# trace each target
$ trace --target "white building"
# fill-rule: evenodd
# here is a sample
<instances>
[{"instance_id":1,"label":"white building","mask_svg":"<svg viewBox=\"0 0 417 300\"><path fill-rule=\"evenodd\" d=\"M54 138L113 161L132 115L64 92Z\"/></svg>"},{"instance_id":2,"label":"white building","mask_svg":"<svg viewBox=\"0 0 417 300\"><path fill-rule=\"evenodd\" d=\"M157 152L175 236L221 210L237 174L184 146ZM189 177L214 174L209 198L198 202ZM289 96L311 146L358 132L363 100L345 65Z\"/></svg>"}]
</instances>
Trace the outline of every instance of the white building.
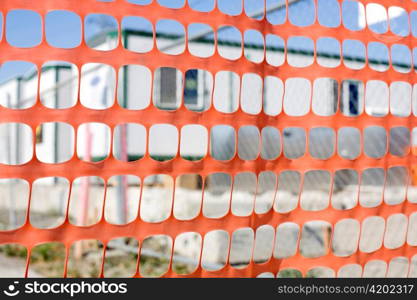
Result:
<instances>
[{"instance_id":1,"label":"white building","mask_svg":"<svg viewBox=\"0 0 417 300\"><path fill-rule=\"evenodd\" d=\"M91 63L82 67L80 99L82 105L92 109L104 109L110 107L116 99L121 106L134 110L144 109L152 101L159 109L172 110L178 108L184 95L184 104L188 109L201 112L213 105L219 110L226 113L235 111L239 105L249 113L258 113L262 108L267 114L274 115L279 114L282 109L287 113L295 115L300 108L300 103L296 101L297 94L287 94L282 107L277 101L277 95L282 94L284 85L278 78L267 78L264 83L259 77L252 74L239 78L234 72L222 72L216 75L203 70L189 70L184 74L185 82L183 91L183 74L174 68L161 68L156 71L153 91L151 91L151 73L146 67L137 65L115 70L108 66ZM40 95L42 104L49 108L58 109L68 108L76 104L78 75L75 67L65 62L49 62L41 71ZM40 160L50 163L67 161L72 155L75 131L66 124L51 124L44 124L37 130L36 153ZM36 69L21 76L10 79L0 85L1 105L15 109L23 109L34 105L37 80ZM323 115L330 115L337 109L338 97L338 85L334 80L319 80L312 88L318 101L316 109ZM363 110L364 90L362 83L354 81L345 81L342 88L340 109L346 114L354 116ZM31 149L28 129L19 129L20 141L14 141L15 135L11 134L13 125L2 124L0 131L4 139L12 139L9 150L0 151L0 163L17 164L28 161L29 157L17 159L7 155L16 155L16 148ZM100 160L107 156L110 146L110 129L103 124L89 124L93 137L93 143L90 155L92 160ZM145 129L135 128L135 130L127 130L128 156L134 158L144 156ZM222 129L213 133L212 154L221 160L223 156L229 157L236 145L226 145L229 138ZM287 49L287 58L300 65L309 65L313 54L301 44L301 49ZM153 136L160 143L153 148L153 156L174 156L172 144L167 144L170 140L163 137ZM150 44L152 40L147 33L128 31L125 36L130 46ZM87 126L82 126L78 133L77 155L81 158L85 157L86 148L85 143ZM201 55L210 52L210 40L199 39L189 44ZM218 41L224 55L236 55L240 50L240 44ZM248 44L245 55L252 57L263 56L263 45ZM278 61L284 59L283 48L267 48L269 59ZM198 146L190 144L182 155L187 156L204 156ZM326 53L320 53L322 63L331 65L340 60L338 56ZM303 95L304 81L286 85L288 89L298 85L299 90L294 92ZM178 36L167 36L160 44L168 44L177 41ZM115 87L116 72L119 72L119 87ZM168 51L174 52L185 45L180 44ZM115 148L117 153L119 138L114 138ZM214 103L210 104L211 94L214 93ZM155 130L154 134L161 134L162 130ZM243 83L243 88L240 94L240 83ZM124 80L125 71L128 75L128 79ZM214 79L215 89L211 90ZM97 47L107 47L105 43ZM260 103L263 94L264 102ZM289 140L288 147L292 144Z\"/></svg>"},{"instance_id":2,"label":"white building","mask_svg":"<svg viewBox=\"0 0 417 300\"><path fill-rule=\"evenodd\" d=\"M152 104L163 110L176 110L184 100L184 106L193 111L202 112L211 105L223 113L232 113L239 105L248 114L257 114L262 110L273 117L284 111L292 116L309 109L309 89L313 91L313 112L329 117L339 108L343 114L354 117L361 113L377 116L385 116L389 109L402 113L404 109L390 107L365 99L365 84L354 80L344 80L341 89L333 79L319 79L310 88L301 80L282 82L279 78L271 77L264 80L253 74L246 74L241 78L230 70L216 74L197 69L187 71L185 75L173 68L161 68L152 75L145 66L131 65L118 70L99 64L88 64L82 67L81 76L69 62L50 62L41 70L40 96L42 104L51 109L66 109L76 104L78 80L81 79L80 103L88 108L101 110L110 107L116 102L127 109L140 110ZM134 160L143 157L147 142L154 143L149 148L154 159L166 159L176 155L178 135L172 127L157 127L151 133L151 141L146 141L146 130L139 124L128 126L126 131L127 153L122 153L120 128L116 129L112 145L109 127L104 124L83 125L77 132L68 124L41 124L36 133L36 156L45 163L57 163L68 161L74 154L84 160L95 161L104 159L113 147L116 158ZM31 160L32 136L30 128L15 124L0 124L0 163L15 165L23 164ZM254 156L251 146L259 134L250 129L240 134L223 127L211 133L211 155L220 160L229 160L235 152L242 158ZM33 70L0 83L0 104L11 109L24 109L33 106L36 100L37 80L37 71ZM284 43L266 46L266 61L279 64L285 59L296 68L312 64L314 47L308 40L300 38L287 43L287 57L284 56ZM355 131L347 132L344 139L331 152L326 144L335 134L325 129L320 129L310 136L311 144L316 150L315 158L325 159L339 148L341 155L349 160L356 157L359 138ZM309 149L305 142L306 133L297 129L289 129L282 133L282 138L272 134L262 138L271 139L270 143L264 143L262 153L277 153L276 144L284 145L284 154L291 158L299 158ZM338 51L334 51L331 41L324 41L322 47L329 51L318 51L317 56L321 65L332 66L344 63L352 69L360 69L365 60L353 50L344 51L343 62ZM153 42L150 32L127 30L124 37L124 46L133 49L152 48ZM197 159L205 155L206 147L201 146L205 137L195 127L187 133L199 142L190 142L186 148L181 150L181 156L191 159ZM387 135L373 128L369 140L365 142L365 150L370 157L384 156L380 149L389 147L379 144L387 141ZM158 49L170 53L181 53L185 46L177 34L158 36ZM188 43L189 49L201 56L210 56L214 49L214 44L210 37L201 37ZM241 51L241 44L232 39L226 40L218 39L219 54L225 57L237 57ZM245 44L244 55L252 60L263 59L264 47L254 39ZM96 37L91 43L95 48L103 50L114 47L113 31ZM400 155L410 143L409 133L403 131L396 137ZM45 207L52 206L57 193L47 194L48 186L44 186ZM378 58L368 57L368 61L376 68L385 68L389 63ZM222 259L218 251L213 250L212 262L218 262ZM102 194L98 180L92 198ZM55 210L62 216L66 205L58 205ZM219 180L212 179L219 185L224 185L223 174L219 174ZM77 133L76 154L73 153L74 138ZM253 191L253 182L248 179L248 190ZM119 72L119 86L115 84L116 72ZM397 68L408 68L398 61ZM64 200L69 196L62 192L60 197ZM152 211L151 215L158 219L158 212ZM405 84L398 89L408 91ZM102 202L97 200L95 211ZM192 205L184 205L184 210L189 209ZM91 138L91 147L85 142ZM234 144L237 136L239 146ZM284 85L287 91L283 97ZM307 99L301 103L298 98ZM377 93L371 97L380 97Z\"/></svg>"}]
</instances>

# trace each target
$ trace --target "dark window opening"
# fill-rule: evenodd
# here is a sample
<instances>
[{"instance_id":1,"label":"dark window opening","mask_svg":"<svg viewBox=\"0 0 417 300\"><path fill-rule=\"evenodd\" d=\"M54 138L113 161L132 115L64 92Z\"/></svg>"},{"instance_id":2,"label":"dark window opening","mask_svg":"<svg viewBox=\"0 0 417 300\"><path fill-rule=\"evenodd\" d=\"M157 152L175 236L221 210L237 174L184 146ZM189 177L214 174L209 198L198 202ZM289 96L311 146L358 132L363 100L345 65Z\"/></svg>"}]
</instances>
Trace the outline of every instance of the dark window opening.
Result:
<instances>
[{"instance_id":1,"label":"dark window opening","mask_svg":"<svg viewBox=\"0 0 417 300\"><path fill-rule=\"evenodd\" d=\"M185 75L184 97L184 102L185 104L194 105L198 105L198 70L193 69L195 70L188 70Z\"/></svg>"},{"instance_id":2,"label":"dark window opening","mask_svg":"<svg viewBox=\"0 0 417 300\"><path fill-rule=\"evenodd\" d=\"M359 114L359 89L357 84L353 82L351 82L348 87L349 95L349 114L351 115L355 115L355 116Z\"/></svg>"}]
</instances>

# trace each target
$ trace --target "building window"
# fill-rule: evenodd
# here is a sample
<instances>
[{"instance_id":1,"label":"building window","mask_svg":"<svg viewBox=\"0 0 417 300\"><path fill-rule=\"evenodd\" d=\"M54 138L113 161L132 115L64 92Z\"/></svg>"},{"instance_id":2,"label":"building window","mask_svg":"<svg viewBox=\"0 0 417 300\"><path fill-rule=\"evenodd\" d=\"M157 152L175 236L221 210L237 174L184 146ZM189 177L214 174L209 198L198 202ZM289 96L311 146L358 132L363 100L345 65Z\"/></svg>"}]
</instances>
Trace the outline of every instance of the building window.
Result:
<instances>
[{"instance_id":1,"label":"building window","mask_svg":"<svg viewBox=\"0 0 417 300\"><path fill-rule=\"evenodd\" d=\"M212 83L212 78L210 73L204 70L194 69L190 69L185 73L184 98L184 104L189 110L194 111L200 112L206 110L210 105L210 98L211 94L210 90L210 86Z\"/></svg>"},{"instance_id":2,"label":"building window","mask_svg":"<svg viewBox=\"0 0 417 300\"><path fill-rule=\"evenodd\" d=\"M165 107L176 107L177 80L176 72L177 73L176 69L172 68L162 68L160 72L160 100L161 104Z\"/></svg>"},{"instance_id":3,"label":"building window","mask_svg":"<svg viewBox=\"0 0 417 300\"><path fill-rule=\"evenodd\" d=\"M336 113L339 103L339 84L336 80L332 80L332 91L334 96L333 105L333 113Z\"/></svg>"},{"instance_id":4,"label":"building window","mask_svg":"<svg viewBox=\"0 0 417 300\"><path fill-rule=\"evenodd\" d=\"M155 76L154 103L158 108L168 110L174 110L180 107L182 98L185 106L192 111L203 111L205 108L205 104L208 104L210 100L210 93L206 86L208 82L207 76L208 76L206 71L196 69L188 70L185 74L184 90L183 87L182 76L181 72L174 68L163 67L157 70Z\"/></svg>"},{"instance_id":5,"label":"building window","mask_svg":"<svg viewBox=\"0 0 417 300\"><path fill-rule=\"evenodd\" d=\"M362 83L358 81L351 80L343 81L342 88L341 106L341 110L344 115L351 116L358 116L361 112L361 103L363 95L363 90Z\"/></svg>"},{"instance_id":6,"label":"building window","mask_svg":"<svg viewBox=\"0 0 417 300\"><path fill-rule=\"evenodd\" d=\"M181 84L182 77L180 72L174 68L166 67L162 67L157 69L155 73L154 84L154 102L155 106L161 109L166 110L174 110L180 107L180 94L182 83Z\"/></svg>"}]
</instances>

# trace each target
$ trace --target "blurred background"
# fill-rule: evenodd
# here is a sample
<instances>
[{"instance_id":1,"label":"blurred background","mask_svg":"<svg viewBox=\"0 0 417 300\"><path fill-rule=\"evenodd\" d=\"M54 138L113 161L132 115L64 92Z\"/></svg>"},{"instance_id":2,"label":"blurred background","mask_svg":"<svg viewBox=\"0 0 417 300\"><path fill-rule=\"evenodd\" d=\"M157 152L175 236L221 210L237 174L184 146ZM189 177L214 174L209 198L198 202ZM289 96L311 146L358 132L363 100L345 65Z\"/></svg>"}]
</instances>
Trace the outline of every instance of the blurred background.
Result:
<instances>
[{"instance_id":1,"label":"blurred background","mask_svg":"<svg viewBox=\"0 0 417 300\"><path fill-rule=\"evenodd\" d=\"M204 178L198 174L184 174L176 178L161 173L143 178L138 174L112 176L107 182L99 176L80 177L72 182L60 177L39 178L31 186L21 178L0 178L0 230L15 230L25 224L27 215L32 226L49 229L59 226L68 218L75 226L91 226L103 219L115 225L126 225L139 217L147 222L162 222L170 217L172 207L175 218L189 222L201 213L207 218L222 218L229 212L242 217L274 211L285 214L297 209L319 211L331 206L339 210L349 210L356 206L375 207L384 202L392 206L406 201L417 202L417 195L411 164L386 168L370 168L360 172L354 169L341 169L333 174L326 170L311 170L305 173L289 170L276 173L269 171L239 173L233 177L225 173L214 173ZM311 112L329 118L339 113L353 118L365 114L379 119L391 114L401 118L417 114L416 88L408 82L400 81L389 84L381 80L360 81L347 78L340 82L332 78L317 78L312 82L301 77L282 80L277 76L262 77L254 73L238 74L232 70L223 70L215 74L197 67L183 72L171 67L160 67L153 72L143 65L126 65L117 70L108 65L90 62L78 69L73 63L65 61L48 61L39 69L29 61L5 61L0 66L0 105L12 109L27 109L36 104L38 92L41 104L50 109L65 110L77 104L96 110L104 110L116 105L131 110L142 110L152 105L162 110L174 111L183 105L189 110L200 114L211 108L229 115L240 109L247 114L277 117L283 113L297 118ZM365 44L356 40L339 40L324 36L315 41L305 36L294 36L285 41L281 37L251 29L241 32L231 25L194 23L186 27L176 20L162 19L155 24L143 17L125 16L120 24L110 15L91 13L83 20L72 11L52 10L44 18L46 42L53 47L69 49L79 46L83 37L88 46L99 51L111 51L120 45L128 51L145 54L155 47L164 54L177 55L187 50L194 56L208 58L217 51L222 58L233 61L242 57L254 63L265 63L278 68L285 63L295 68L303 68L315 63L326 68L334 68L342 64L353 71L368 67L381 73L391 68L400 73L412 73L414 52L403 40L417 33L416 15L400 7L390 7L387 11L382 5L346 0L288 0L288 7L284 0L217 0L217 6L223 14L244 15L276 25L289 22L298 27L310 26L317 20L321 26L331 28L343 26L354 32L367 27L377 36L389 32L398 37L399 42L389 48L382 41ZM402 158L415 152L417 134L416 128L369 126L362 131L354 127L344 127L337 130L327 127L288 127L281 131L271 126L260 128L252 124L236 128L220 124L209 129L197 124L190 124L181 128L168 124L155 124L148 131L139 123L127 123L111 128L104 123L86 123L75 129L68 123L51 122L40 124L33 133L29 126L21 123L0 123L0 164L24 165L35 157L45 164L59 164L76 157L89 163L101 162L109 157L111 148L114 158L125 162L141 160L147 151L153 160L166 161L179 156L185 160L198 161L208 156L225 163L237 156L245 162L260 158L267 161L296 160L306 155L324 161L336 155L347 160L354 160L363 154L374 159L384 159L387 154ZM314 258L332 252L337 256L349 256L358 251L371 253L383 246L394 249L406 243L417 246L416 218L398 214L387 220L377 216L368 217L362 224L351 218L342 220L334 226L324 221L309 221L300 228L296 223L283 223L276 228L266 225L256 229L242 228L230 235L220 229L203 236L196 232L184 233L174 238L165 235L151 236L140 245L139 271L142 276L159 276L167 272L172 252L174 271L180 274L192 273L200 262L205 269L217 270L229 264L237 268L244 268L252 261L259 263L293 256L299 250L303 256ZM69 250L68 277L97 277L104 258L104 276L133 277L137 268L139 244L135 238L126 236L110 241L103 259L103 244L98 240L76 241ZM12 10L2 17L4 41L18 48L36 47L41 41L42 16L30 10ZM66 247L59 243L45 243L34 248L29 259L29 276L63 276ZM400 256L388 265L381 261L371 261L366 266L352 265L338 271L338 276L404 276L416 274L415 261ZM11 244L0 246L0 276L15 277L24 275L27 251L23 246ZM214 8L215 0L188 0L188 5L196 11L209 12ZM335 270L318 266L306 275L313 277L336 276ZM259 276L301 277L298 270L284 270L277 274L266 273ZM184 5L184 0L156 0L160 5L178 9ZM133 5L148 5L152 0L130 0Z\"/></svg>"}]
</instances>

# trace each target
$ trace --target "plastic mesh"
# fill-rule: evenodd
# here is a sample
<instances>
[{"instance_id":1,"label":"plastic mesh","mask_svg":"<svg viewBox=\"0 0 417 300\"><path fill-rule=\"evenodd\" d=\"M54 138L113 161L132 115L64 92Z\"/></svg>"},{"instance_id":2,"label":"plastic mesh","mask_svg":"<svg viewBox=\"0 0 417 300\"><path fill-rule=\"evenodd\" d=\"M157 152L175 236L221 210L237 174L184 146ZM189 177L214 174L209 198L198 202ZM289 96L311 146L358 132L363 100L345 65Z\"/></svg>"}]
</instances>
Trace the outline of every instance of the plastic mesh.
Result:
<instances>
[{"instance_id":1,"label":"plastic mesh","mask_svg":"<svg viewBox=\"0 0 417 300\"><path fill-rule=\"evenodd\" d=\"M31 250L41 243L61 242L66 248L62 274L66 276L71 245L79 240L97 240L103 243L99 276L105 276L105 259L108 243L116 238L129 237L138 241L138 263L149 236L166 236L164 247L170 265L162 277L246 277L295 275L287 269L295 269L306 275L317 267L326 276L415 276L416 232L416 208L412 171L417 158L412 150L411 132L415 126L416 102L414 90L415 73L412 55L414 48L414 15L417 4L411 1L389 0L359 1L257 1L258 12L245 1L236 1L243 9L232 15L223 9L221 0L206 12L196 9L191 2L172 8L169 1L114 1L110 2L93 1L47 0L36 2L25 0L3 0L0 9L5 20L3 39L0 43L1 63L19 60L29 61L42 71L48 61L64 61L73 64L81 79L75 84L77 100L60 110L56 104L48 107L40 91L42 78L38 73L37 96L29 106L19 109L0 106L0 124L20 123L29 126L32 143L29 158L15 164L0 164L0 178L25 180L29 185L30 195L22 227L0 231L0 244L21 244L28 249L27 271L30 263ZM36 12L44 20L50 11L63 10L75 13L85 22L92 13L113 16L116 30L105 49L82 37L79 45L66 49L51 46L43 25L40 44L30 48L14 47L8 29L7 16L16 9ZM79 143L81 127L88 123L99 123L109 127L109 145L128 128L144 132L143 153L135 158L127 157L125 151L112 147L96 162L83 151ZM39 228L30 213L37 205L34 199L42 199L35 187L36 179L54 176L68 185L64 217L54 226ZM73 131L70 144L69 158L62 161L42 159L37 144L39 124L59 122ZM87 105L95 93L83 97L83 70L89 63L106 64L115 80L110 103L99 108ZM181 242L178 236L191 231L203 239L193 256L198 262L189 275L181 275L171 268ZM127 206L122 224L109 221L107 209L114 187L119 184L126 189L135 179L139 188L135 200L138 206ZM134 65L147 68L153 80L139 80L132 85L138 89L149 91L149 102L131 98L130 106L122 103L123 69ZM69 213L83 199L84 184L101 188L101 204L95 220ZM187 83L197 68L212 76L206 106L192 107L187 100L194 92ZM146 42L128 46L122 35L122 23L129 17L140 17L151 24ZM199 192L193 196L198 204L189 219L175 212L182 198L180 179L191 183ZM371 26L371 3L388 12L394 7L391 21ZM162 83L160 88L152 85L155 80L165 81L168 87L175 71L182 90L174 97ZM226 246L210 250L210 235L214 230ZM237 89L219 88L229 76L236 77ZM184 149L192 143L203 149L191 159ZM334 102L325 102L330 92L320 93L320 84L331 87ZM158 150L162 141L173 144L170 153ZM120 174L133 176L128 183L122 181L113 182ZM187 125L200 125L199 130L186 135ZM211 204L221 198L219 211L210 211ZM139 263L132 272L132 276L143 277ZM218 258L204 261L211 251L219 251ZM157 211L154 217L141 213L148 208ZM405 15L406 23L398 23L394 17ZM158 186L165 192L160 194L151 192ZM168 96L165 107L157 103ZM373 55L373 46L383 47ZM194 32L203 32L203 36L192 36ZM328 15L339 16L326 21ZM352 6L358 19L351 15ZM168 20L163 28L160 20ZM90 175L90 182L82 180Z\"/></svg>"}]
</instances>

